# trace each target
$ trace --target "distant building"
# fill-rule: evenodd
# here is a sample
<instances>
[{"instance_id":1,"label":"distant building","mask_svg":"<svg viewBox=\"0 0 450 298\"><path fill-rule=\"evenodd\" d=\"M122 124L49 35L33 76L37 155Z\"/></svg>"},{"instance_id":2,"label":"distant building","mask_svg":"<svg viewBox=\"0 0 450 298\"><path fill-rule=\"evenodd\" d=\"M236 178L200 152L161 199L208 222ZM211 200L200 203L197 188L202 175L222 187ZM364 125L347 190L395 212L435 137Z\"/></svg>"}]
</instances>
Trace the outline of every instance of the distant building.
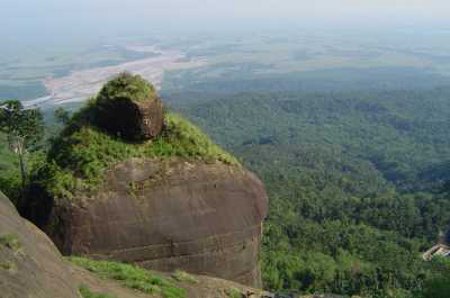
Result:
<instances>
[{"instance_id":1,"label":"distant building","mask_svg":"<svg viewBox=\"0 0 450 298\"><path fill-rule=\"evenodd\" d=\"M438 244L435 245L424 253L422 256L424 260L429 261L435 256L437 256L450 257L450 228L445 234L443 233L440 234Z\"/></svg>"}]
</instances>

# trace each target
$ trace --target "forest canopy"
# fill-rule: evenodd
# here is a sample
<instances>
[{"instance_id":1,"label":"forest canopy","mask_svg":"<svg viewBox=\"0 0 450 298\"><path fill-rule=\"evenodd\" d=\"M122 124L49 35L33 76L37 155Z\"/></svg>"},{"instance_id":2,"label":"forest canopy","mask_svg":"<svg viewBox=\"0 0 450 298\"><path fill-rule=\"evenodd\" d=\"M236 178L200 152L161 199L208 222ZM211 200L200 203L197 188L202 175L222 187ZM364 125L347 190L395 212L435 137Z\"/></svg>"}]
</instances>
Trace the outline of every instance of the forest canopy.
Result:
<instances>
[{"instance_id":1,"label":"forest canopy","mask_svg":"<svg viewBox=\"0 0 450 298\"><path fill-rule=\"evenodd\" d=\"M201 98L174 99L173 105L208 132L213 139L240 158L263 179L269 193L269 216L265 225L262 259L264 285L271 290L292 293L332 292L338 294L374 297L446 297L434 294L430 296L431 285L448 279L450 273L442 269L446 266L423 262L421 254L436 242L439 232L450 226L450 193L448 188L450 177L450 89L437 88L432 90L412 91L324 92L320 93L286 92L242 93L223 95L219 99ZM448 293L444 287L440 295Z\"/></svg>"}]
</instances>

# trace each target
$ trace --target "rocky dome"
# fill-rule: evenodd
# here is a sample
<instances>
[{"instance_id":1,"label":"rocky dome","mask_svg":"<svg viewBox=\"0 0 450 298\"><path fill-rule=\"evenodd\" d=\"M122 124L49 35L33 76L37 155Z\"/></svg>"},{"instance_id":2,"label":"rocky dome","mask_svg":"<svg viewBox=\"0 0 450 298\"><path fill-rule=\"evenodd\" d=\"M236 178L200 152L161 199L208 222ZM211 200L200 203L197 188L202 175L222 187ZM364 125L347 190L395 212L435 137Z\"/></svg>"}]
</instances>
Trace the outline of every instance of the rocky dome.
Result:
<instances>
[{"instance_id":1,"label":"rocky dome","mask_svg":"<svg viewBox=\"0 0 450 298\"><path fill-rule=\"evenodd\" d=\"M256 176L242 167L237 160L216 145L196 127L178 115L165 113L165 126L155 138L147 141L133 142L113 134L96 121L101 101L98 97L77 114L55 142L47 157L47 164L33 179L30 197L23 212L49 235L63 254L85 255L101 259L112 259L138 264L143 267L165 271L180 269L190 272L215 276L254 286L260 286L260 274L258 260L261 237L262 223L267 211L267 197L263 184Z\"/></svg>"}]
</instances>

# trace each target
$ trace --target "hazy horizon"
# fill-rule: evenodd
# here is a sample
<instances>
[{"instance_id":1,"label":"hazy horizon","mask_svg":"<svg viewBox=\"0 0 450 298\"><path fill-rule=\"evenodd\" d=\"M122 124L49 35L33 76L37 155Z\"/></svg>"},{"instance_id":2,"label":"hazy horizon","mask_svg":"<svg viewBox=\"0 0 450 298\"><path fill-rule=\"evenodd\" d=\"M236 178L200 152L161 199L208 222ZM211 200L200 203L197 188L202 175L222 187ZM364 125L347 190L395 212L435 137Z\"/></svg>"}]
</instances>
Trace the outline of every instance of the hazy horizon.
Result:
<instances>
[{"instance_id":1,"label":"hazy horizon","mask_svg":"<svg viewBox=\"0 0 450 298\"><path fill-rule=\"evenodd\" d=\"M0 14L3 24L0 30L1 35L15 40L39 34L55 38L71 36L75 38L85 36L139 34L153 30L186 31L243 30L281 28L292 26L331 28L377 28L384 29L405 27L446 29L450 28L450 4L446 1L368 1L336 0L302 1L286 0L282 2L272 0L222 1L200 0L155 0L150 2L143 0L130 0L126 2L115 0L101 0L91 1L87 0L69 1L41 0L15 1L3 0Z\"/></svg>"},{"instance_id":2,"label":"hazy horizon","mask_svg":"<svg viewBox=\"0 0 450 298\"><path fill-rule=\"evenodd\" d=\"M72 1L38 0L18 1L0 0L2 7L0 11L2 46L0 50L0 90L4 96L33 99L52 94L75 98L87 90L94 90L105 78L90 74L91 84L79 79L85 77L81 71L93 71L99 74L111 74L117 69L129 69L128 62L138 63L131 68L146 74L147 78L161 84L168 71L156 61L146 61L147 54L131 49L137 45L156 46L167 51L165 65L186 58L193 70L179 70L177 75L207 80L211 77L225 79L243 74L247 77L315 71L332 72L344 69L365 69L374 81L373 69L386 68L392 76L408 77L413 72L429 79L431 73L437 76L450 76L449 40L450 36L450 4L443 1L387 1L323 0L313 1L237 0L223 1L201 0L130 0L126 2L117 0L84 0ZM68 96L66 86L74 87ZM175 85L185 81L175 79Z\"/></svg>"}]
</instances>

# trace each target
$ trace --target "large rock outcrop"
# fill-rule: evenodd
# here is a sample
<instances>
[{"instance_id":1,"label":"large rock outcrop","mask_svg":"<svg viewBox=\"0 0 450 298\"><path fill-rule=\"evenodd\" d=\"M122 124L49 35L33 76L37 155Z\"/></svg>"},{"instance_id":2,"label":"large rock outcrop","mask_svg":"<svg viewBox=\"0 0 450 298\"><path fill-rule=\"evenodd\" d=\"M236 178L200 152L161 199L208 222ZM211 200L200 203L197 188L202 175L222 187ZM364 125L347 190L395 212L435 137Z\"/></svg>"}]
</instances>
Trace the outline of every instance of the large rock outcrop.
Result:
<instances>
[{"instance_id":1,"label":"large rock outcrop","mask_svg":"<svg viewBox=\"0 0 450 298\"><path fill-rule=\"evenodd\" d=\"M70 263L63 258L49 238L35 226L26 220L20 217L15 208L5 196L0 191L0 297L5 298L79 298L84 297L79 289L83 288L90 293L103 294L101 297L139 298L154 297L167 297L153 288L150 295L145 293L142 286L139 291L127 285L119 278L112 278L111 273L108 278L100 274L85 269L72 259ZM178 293L175 297L230 297L230 293L244 297L274 297L271 294L228 281L204 276L195 276L182 273L158 273L152 271L149 275L165 281L164 290ZM146 282L148 287L152 286L152 282L150 278Z\"/></svg>"},{"instance_id":2,"label":"large rock outcrop","mask_svg":"<svg viewBox=\"0 0 450 298\"><path fill-rule=\"evenodd\" d=\"M5 196L0 191L0 296L6 298L19 298L28 297L43 298L80 297L76 285L72 280L70 271L57 249L47 236L32 224L19 216L15 208Z\"/></svg>"},{"instance_id":3,"label":"large rock outcrop","mask_svg":"<svg viewBox=\"0 0 450 298\"><path fill-rule=\"evenodd\" d=\"M111 259L135 263L147 268L163 271L182 269L190 272L220 277L249 285L260 286L260 277L258 259L261 237L261 223L266 214L267 198L263 186L257 177L240 167L216 163L193 162L185 159L162 160L150 159L130 159L113 167L107 172L104 183L105 187L92 196L80 196L75 203L62 203L54 206L49 225L44 228L64 254L84 255L104 259Z\"/></svg>"},{"instance_id":4,"label":"large rock outcrop","mask_svg":"<svg viewBox=\"0 0 450 298\"><path fill-rule=\"evenodd\" d=\"M216 145L196 127L181 117L171 113L164 113L164 126L160 133L150 140L141 140L145 130L136 129L136 123L145 122L141 113L129 113L124 122L117 121L118 128L111 127L123 108L123 97L127 104L153 103L150 85L137 76L122 75L109 82L89 105L76 114L55 142L49 154L47 164L32 178L31 195L23 213L44 229L63 253L96 257L136 263L146 268L167 271L182 269L190 272L215 276L254 286L260 286L259 255L262 223L267 211L267 197L263 185L257 177L242 167L237 160ZM159 114L159 104L154 113Z\"/></svg>"}]
</instances>

